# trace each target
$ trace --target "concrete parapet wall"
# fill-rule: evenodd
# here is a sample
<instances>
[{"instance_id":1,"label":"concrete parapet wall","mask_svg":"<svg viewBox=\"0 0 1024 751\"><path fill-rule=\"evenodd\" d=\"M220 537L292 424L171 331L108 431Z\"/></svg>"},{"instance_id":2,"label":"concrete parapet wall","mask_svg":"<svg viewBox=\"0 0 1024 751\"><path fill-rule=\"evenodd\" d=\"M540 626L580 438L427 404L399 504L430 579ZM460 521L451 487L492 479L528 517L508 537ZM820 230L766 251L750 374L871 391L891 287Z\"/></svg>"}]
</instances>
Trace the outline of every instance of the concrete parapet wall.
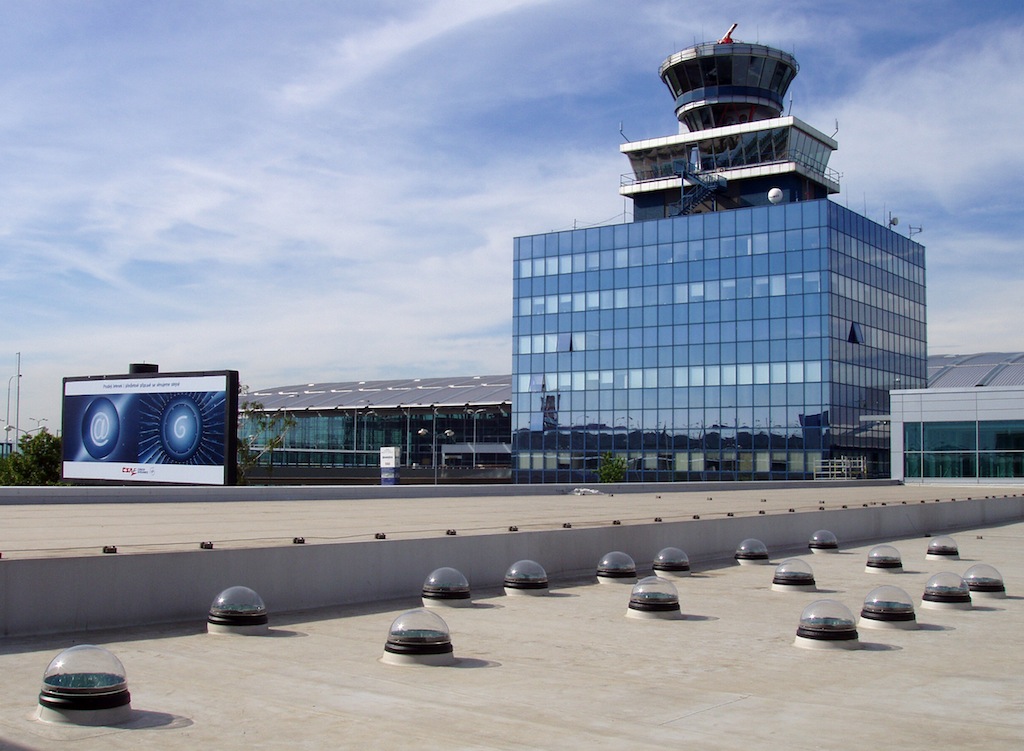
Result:
<instances>
[{"instance_id":1,"label":"concrete parapet wall","mask_svg":"<svg viewBox=\"0 0 1024 751\"><path fill-rule=\"evenodd\" d=\"M41 504L137 503L240 502L268 502L290 500L369 500L402 498L505 497L569 494L580 485L566 484L488 485L411 485L385 486L377 485L227 486L78 486L0 487L0 505ZM613 494L691 492L695 493L766 489L813 488L823 492L831 488L896 486L900 483L889 480L851 481L791 481L716 483L630 483L593 485L589 487Z\"/></svg>"},{"instance_id":2,"label":"concrete parapet wall","mask_svg":"<svg viewBox=\"0 0 1024 751\"><path fill-rule=\"evenodd\" d=\"M406 597L417 598L426 575L442 565L462 570L475 590L500 586L507 566L523 558L539 561L553 580L589 576L605 553L618 549L631 554L643 574L661 547L681 547L698 566L729 560L741 540L752 536L766 543L775 562L790 554L806 554L808 537L819 528L833 531L842 545L1000 524L1024 519L1024 497L973 499L669 522L409 539L125 555L119 554L0 561L0 633L7 636L76 631L191 620L202 624L211 601L226 587L241 584L257 590L273 613ZM924 556L926 542L920 541L921 551L903 550L905 557Z\"/></svg>"}]
</instances>

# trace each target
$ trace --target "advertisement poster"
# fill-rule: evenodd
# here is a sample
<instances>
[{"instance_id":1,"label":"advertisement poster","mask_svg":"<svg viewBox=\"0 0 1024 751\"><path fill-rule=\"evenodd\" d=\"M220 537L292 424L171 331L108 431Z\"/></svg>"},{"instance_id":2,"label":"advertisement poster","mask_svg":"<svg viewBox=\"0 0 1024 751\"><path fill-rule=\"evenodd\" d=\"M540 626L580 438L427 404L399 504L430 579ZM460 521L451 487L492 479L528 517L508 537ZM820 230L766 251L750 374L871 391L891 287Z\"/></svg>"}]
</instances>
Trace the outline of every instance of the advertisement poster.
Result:
<instances>
[{"instance_id":1,"label":"advertisement poster","mask_svg":"<svg viewBox=\"0 0 1024 751\"><path fill-rule=\"evenodd\" d=\"M190 374L161 374L65 379L63 409L63 475L65 480L223 485L234 480L237 416L237 372L227 371L218 373Z\"/></svg>"}]
</instances>

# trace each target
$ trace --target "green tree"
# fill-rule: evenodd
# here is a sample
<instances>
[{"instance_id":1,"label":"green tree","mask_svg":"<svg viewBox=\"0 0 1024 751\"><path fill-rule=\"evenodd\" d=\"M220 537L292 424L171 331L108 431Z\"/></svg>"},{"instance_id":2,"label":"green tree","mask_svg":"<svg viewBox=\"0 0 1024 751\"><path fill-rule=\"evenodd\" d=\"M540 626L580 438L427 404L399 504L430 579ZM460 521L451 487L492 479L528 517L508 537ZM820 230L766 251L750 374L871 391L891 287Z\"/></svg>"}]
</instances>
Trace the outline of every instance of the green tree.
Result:
<instances>
[{"instance_id":1,"label":"green tree","mask_svg":"<svg viewBox=\"0 0 1024 751\"><path fill-rule=\"evenodd\" d=\"M44 428L34 435L23 435L18 442L19 451L0 460L0 485L9 485L32 486L60 484L62 479L62 439L51 434Z\"/></svg>"},{"instance_id":2,"label":"green tree","mask_svg":"<svg viewBox=\"0 0 1024 751\"><path fill-rule=\"evenodd\" d=\"M611 452L607 452L602 455L597 469L598 479L600 483L616 483L621 482L625 479L627 470L627 463L626 458L620 455L612 455Z\"/></svg>"},{"instance_id":3,"label":"green tree","mask_svg":"<svg viewBox=\"0 0 1024 751\"><path fill-rule=\"evenodd\" d=\"M261 464L263 457L268 457L268 474L273 472L273 452L284 445L286 434L295 424L295 418L289 413L282 410L267 411L261 402L247 399L248 387L244 386L240 388L241 396L237 465L237 485L247 485L253 469Z\"/></svg>"}]
</instances>

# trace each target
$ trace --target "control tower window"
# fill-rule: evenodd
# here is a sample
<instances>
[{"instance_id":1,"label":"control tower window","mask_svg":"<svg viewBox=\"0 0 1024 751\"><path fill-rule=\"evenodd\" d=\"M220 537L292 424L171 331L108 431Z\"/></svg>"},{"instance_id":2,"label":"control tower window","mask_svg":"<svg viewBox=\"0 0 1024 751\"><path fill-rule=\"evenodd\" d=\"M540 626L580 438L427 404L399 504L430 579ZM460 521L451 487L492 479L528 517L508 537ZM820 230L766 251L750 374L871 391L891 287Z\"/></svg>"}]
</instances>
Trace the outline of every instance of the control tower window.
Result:
<instances>
[{"instance_id":1,"label":"control tower window","mask_svg":"<svg viewBox=\"0 0 1024 751\"><path fill-rule=\"evenodd\" d=\"M733 82L733 61L730 57L722 56L717 56L715 59L716 70L718 75L718 85L731 85Z\"/></svg>"}]
</instances>

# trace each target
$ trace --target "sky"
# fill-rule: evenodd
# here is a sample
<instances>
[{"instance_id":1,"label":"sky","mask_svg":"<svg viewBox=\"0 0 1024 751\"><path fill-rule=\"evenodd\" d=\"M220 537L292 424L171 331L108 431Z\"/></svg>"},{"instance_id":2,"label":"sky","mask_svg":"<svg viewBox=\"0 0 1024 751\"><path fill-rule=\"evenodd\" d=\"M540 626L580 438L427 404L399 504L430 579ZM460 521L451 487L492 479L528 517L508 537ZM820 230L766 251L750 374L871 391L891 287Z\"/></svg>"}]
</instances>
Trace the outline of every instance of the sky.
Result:
<instances>
[{"instance_id":1,"label":"sky","mask_svg":"<svg viewBox=\"0 0 1024 751\"><path fill-rule=\"evenodd\" d=\"M696 42L716 40L736 21L735 40L773 45L795 55L802 69L790 89L794 115L840 142L829 165L843 175L837 201L884 223L890 212L927 247L929 352L1024 351L1024 330L1019 321L1024 278L1020 176L1024 171L1024 6L1016 2L686 2L682 0L373 0L178 0L159 4L132 0L5 0L0 8L0 378L8 380L7 424L59 430L62 377L127 372L130 362L158 363L163 372L234 369L255 389L303 382L511 373L511 262L513 237L632 219L617 186L628 165L619 144L678 132L672 98L656 73L665 57Z\"/></svg>"}]
</instances>

